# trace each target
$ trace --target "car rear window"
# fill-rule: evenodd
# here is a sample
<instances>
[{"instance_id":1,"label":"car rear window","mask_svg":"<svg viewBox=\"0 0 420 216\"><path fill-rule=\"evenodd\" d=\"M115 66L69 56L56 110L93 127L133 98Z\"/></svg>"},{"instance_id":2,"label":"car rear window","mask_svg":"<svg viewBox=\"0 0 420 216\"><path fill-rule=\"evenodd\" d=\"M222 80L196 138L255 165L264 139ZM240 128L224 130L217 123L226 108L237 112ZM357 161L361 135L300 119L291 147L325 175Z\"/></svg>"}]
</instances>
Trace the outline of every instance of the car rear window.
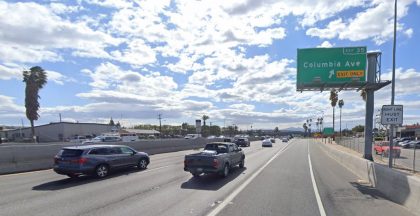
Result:
<instances>
[{"instance_id":1,"label":"car rear window","mask_svg":"<svg viewBox=\"0 0 420 216\"><path fill-rule=\"evenodd\" d=\"M82 155L83 151L84 150L74 149L64 149L60 151L59 155L63 157L77 157L81 155Z\"/></svg>"}]
</instances>

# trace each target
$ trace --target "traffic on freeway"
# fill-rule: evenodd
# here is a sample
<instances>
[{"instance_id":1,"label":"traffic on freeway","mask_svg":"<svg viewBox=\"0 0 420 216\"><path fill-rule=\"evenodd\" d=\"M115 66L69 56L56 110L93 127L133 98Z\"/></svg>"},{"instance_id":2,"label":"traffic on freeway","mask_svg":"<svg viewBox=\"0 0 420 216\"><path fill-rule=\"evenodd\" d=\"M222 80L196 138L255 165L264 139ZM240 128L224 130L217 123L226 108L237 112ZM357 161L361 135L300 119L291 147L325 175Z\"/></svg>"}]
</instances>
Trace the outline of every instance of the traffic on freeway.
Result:
<instances>
[{"instance_id":1,"label":"traffic on freeway","mask_svg":"<svg viewBox=\"0 0 420 216\"><path fill-rule=\"evenodd\" d=\"M51 170L47 170L0 176L0 203L1 215L173 215L312 215L413 215L407 209L388 200L354 174L331 158L319 147L320 143L311 139L294 138L288 142L275 142L272 148L263 148L260 141L251 142L250 147L242 148L246 159L246 165L242 167L230 167L229 175L223 178L218 174L201 175L197 178L184 171L184 158L201 150L192 150L153 155L150 156L150 164L145 170L127 169L112 173L105 178L98 179L92 176L81 176L75 179L59 175ZM235 145L233 143L216 145ZM215 143L208 147L214 149Z\"/></svg>"}]
</instances>

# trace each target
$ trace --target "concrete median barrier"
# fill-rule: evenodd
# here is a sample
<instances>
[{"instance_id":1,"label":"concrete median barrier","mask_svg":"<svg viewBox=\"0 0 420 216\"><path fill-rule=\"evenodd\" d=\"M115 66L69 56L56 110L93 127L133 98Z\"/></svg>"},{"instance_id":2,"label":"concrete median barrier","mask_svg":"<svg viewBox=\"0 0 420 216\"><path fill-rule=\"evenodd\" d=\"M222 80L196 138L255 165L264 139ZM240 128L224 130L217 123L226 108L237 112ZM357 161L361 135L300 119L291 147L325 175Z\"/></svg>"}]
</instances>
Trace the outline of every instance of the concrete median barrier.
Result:
<instances>
[{"instance_id":1,"label":"concrete median barrier","mask_svg":"<svg viewBox=\"0 0 420 216\"><path fill-rule=\"evenodd\" d=\"M19 145L11 146L5 146L0 148L0 174L6 174L30 171L46 169L52 168L53 164L53 158L62 147L78 145L73 143L65 143L50 145L40 143L38 144ZM145 152L149 154L157 154L164 153L187 150L202 148L206 143L214 141L220 141L220 139L212 139L212 140L201 138L196 139L173 139L151 140L147 140L132 142L106 143L109 144L116 144L129 146L139 151Z\"/></svg>"},{"instance_id":2,"label":"concrete median barrier","mask_svg":"<svg viewBox=\"0 0 420 216\"><path fill-rule=\"evenodd\" d=\"M394 202L405 206L417 215L420 215L420 197L420 178L400 171L391 169L386 166L366 160L365 159L349 153L342 151L333 147L332 144L322 144L321 147L330 156L362 179L367 181L388 199Z\"/></svg>"}]
</instances>

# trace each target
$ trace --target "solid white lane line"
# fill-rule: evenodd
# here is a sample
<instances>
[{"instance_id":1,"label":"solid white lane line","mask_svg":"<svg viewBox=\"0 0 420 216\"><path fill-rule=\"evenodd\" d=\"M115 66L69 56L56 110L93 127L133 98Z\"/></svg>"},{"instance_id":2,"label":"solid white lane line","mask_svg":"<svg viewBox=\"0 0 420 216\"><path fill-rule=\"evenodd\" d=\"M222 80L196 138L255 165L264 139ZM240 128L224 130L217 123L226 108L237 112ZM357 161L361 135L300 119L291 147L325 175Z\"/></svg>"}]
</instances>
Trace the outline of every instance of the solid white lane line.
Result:
<instances>
[{"instance_id":1,"label":"solid white lane line","mask_svg":"<svg viewBox=\"0 0 420 216\"><path fill-rule=\"evenodd\" d=\"M314 176L313 171L310 155L309 147L309 143L308 145L308 157L310 173L313 187L315 195L319 210L321 216L326 216L325 209L324 209L322 201L317 187L316 181Z\"/></svg>"},{"instance_id":2,"label":"solid white lane line","mask_svg":"<svg viewBox=\"0 0 420 216\"><path fill-rule=\"evenodd\" d=\"M248 184L256 177L275 159L282 153L286 150L286 148L295 140L293 140L281 149L268 161L261 167L249 178L243 183L238 187L225 199L214 209L209 213L208 212L207 216L215 216L221 212L225 206L229 204Z\"/></svg>"}]
</instances>

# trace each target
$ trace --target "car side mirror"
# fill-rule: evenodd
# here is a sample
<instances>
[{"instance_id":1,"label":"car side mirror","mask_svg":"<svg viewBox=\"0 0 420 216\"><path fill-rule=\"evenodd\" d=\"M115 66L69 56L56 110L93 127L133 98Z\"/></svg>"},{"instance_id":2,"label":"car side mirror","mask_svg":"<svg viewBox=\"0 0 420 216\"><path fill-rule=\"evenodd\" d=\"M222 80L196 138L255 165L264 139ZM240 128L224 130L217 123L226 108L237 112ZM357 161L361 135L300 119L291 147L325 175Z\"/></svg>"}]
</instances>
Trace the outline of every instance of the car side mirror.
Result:
<instances>
[{"instance_id":1,"label":"car side mirror","mask_svg":"<svg viewBox=\"0 0 420 216\"><path fill-rule=\"evenodd\" d=\"M133 151L132 154L133 155L135 155L137 153Z\"/></svg>"}]
</instances>

